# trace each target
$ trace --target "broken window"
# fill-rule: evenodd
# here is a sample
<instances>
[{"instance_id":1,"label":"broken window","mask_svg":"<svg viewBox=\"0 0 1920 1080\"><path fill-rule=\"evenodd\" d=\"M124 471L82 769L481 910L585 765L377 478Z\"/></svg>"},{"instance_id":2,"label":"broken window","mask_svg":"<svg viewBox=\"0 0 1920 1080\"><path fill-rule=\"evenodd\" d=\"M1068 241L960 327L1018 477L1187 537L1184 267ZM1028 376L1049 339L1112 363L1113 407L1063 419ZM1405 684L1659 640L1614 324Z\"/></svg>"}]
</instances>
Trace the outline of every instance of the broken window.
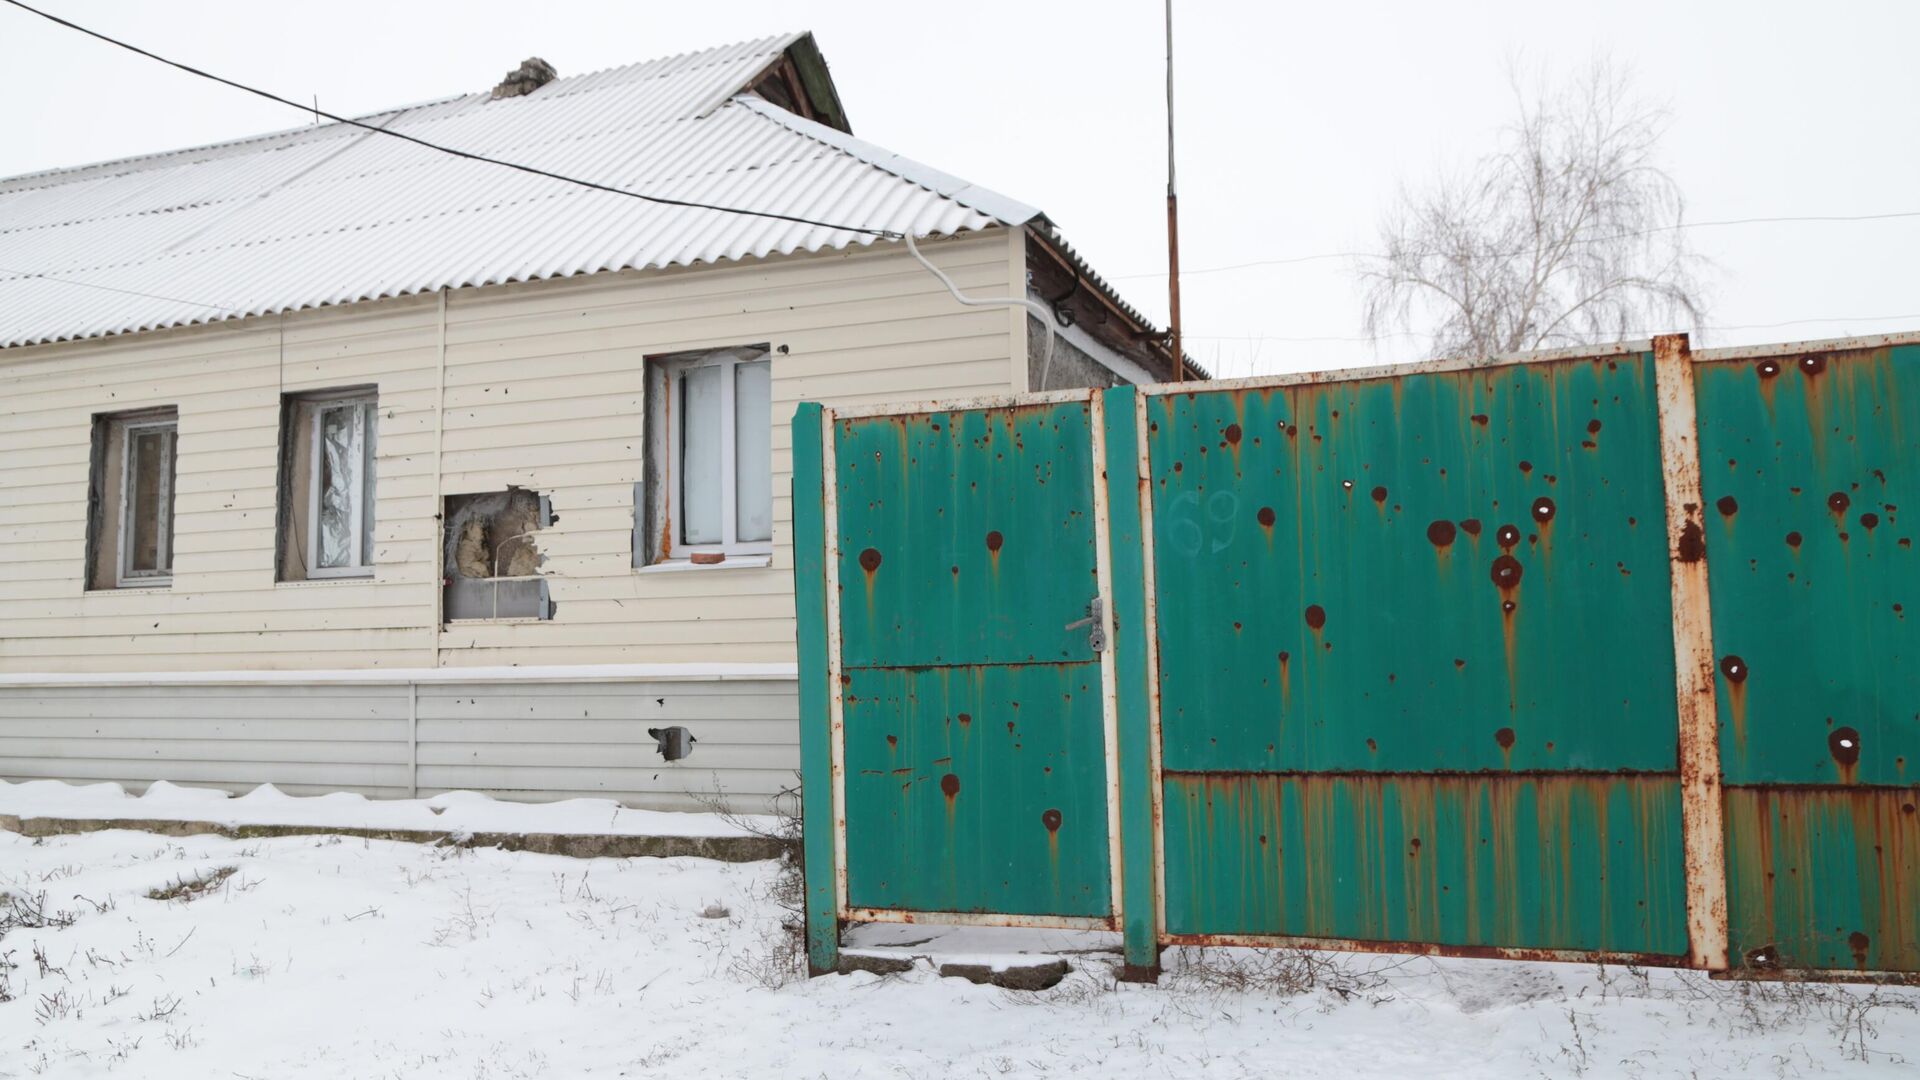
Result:
<instances>
[{"instance_id":1,"label":"broken window","mask_svg":"<svg viewBox=\"0 0 1920 1080\"><path fill-rule=\"evenodd\" d=\"M641 523L636 541L636 565L685 559L694 563L720 563L729 556L770 554L772 547L771 421L771 364L765 346L728 349L649 360L648 378L648 442L646 480L638 491L637 512Z\"/></svg>"},{"instance_id":2,"label":"broken window","mask_svg":"<svg viewBox=\"0 0 1920 1080\"><path fill-rule=\"evenodd\" d=\"M170 409L95 417L89 494L88 587L97 588L164 586L171 582L173 558L174 495L177 453L177 411Z\"/></svg>"},{"instance_id":3,"label":"broken window","mask_svg":"<svg viewBox=\"0 0 1920 1080\"><path fill-rule=\"evenodd\" d=\"M546 497L511 486L503 492L447 496L445 501L443 554L444 616L446 620L525 618L551 619L553 612L545 578L538 572L544 558L539 549L537 533L557 520Z\"/></svg>"},{"instance_id":4,"label":"broken window","mask_svg":"<svg viewBox=\"0 0 1920 1080\"><path fill-rule=\"evenodd\" d=\"M279 580L287 581L372 575L378 397L371 389L291 396L283 400L281 462Z\"/></svg>"}]
</instances>

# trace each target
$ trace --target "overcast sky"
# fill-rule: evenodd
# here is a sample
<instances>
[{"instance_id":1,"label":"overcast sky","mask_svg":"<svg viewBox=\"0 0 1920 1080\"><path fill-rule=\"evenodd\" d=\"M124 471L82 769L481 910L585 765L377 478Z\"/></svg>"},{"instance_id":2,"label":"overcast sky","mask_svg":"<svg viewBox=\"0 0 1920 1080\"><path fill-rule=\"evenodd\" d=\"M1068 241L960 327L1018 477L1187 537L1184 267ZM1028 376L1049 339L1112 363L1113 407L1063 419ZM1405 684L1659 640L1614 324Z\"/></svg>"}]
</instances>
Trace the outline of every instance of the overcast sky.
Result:
<instances>
[{"instance_id":1,"label":"overcast sky","mask_svg":"<svg viewBox=\"0 0 1920 1080\"><path fill-rule=\"evenodd\" d=\"M1362 341L1359 294L1348 259L1203 274L1205 268L1377 247L1377 224L1399 186L1486 154L1513 109L1506 74L1509 57L1564 72L1601 51L1634 69L1638 89L1672 108L1664 162L1687 194L1690 220L1920 211L1920 63L1913 59L1920 5L1908 2L1496 2L1299 4L1180 0L1175 17L1184 303L1189 352L1225 376L1421 358L1418 340ZM363 2L33 0L47 9L185 62L348 115L488 88L527 55L541 55L567 75L798 28L816 32L857 135L1043 208L1134 304L1162 319L1165 303L1163 28L1160 0L780 3ZM174 71L0 6L0 51L8 70L0 117L0 176L165 150L298 125L300 114ZM1862 223L1778 224L1693 229L1695 247L1711 259L1707 344L1738 344L1920 328L1920 217Z\"/></svg>"}]
</instances>

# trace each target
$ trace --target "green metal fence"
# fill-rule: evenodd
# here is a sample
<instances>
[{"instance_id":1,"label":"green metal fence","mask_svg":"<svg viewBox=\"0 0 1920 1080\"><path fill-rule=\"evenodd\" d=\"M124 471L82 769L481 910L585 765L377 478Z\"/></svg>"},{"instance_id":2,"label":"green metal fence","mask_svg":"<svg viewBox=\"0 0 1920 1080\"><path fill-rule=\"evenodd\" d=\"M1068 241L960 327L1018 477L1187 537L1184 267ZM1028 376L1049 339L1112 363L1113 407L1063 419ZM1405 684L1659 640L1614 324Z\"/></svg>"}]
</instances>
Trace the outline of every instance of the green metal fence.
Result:
<instances>
[{"instance_id":1,"label":"green metal fence","mask_svg":"<svg viewBox=\"0 0 1920 1080\"><path fill-rule=\"evenodd\" d=\"M794 438L810 951L815 970L831 970L843 921L922 921L1108 928L1124 932L1129 970L1147 976L1165 944L1290 944L1767 970L1920 972L1920 823L1915 816L1920 691L1903 603L1919 603L1920 568L1898 518L1920 462L1920 346L1879 343L1690 356L1683 336L1638 349L879 409L800 408Z\"/></svg>"}]
</instances>

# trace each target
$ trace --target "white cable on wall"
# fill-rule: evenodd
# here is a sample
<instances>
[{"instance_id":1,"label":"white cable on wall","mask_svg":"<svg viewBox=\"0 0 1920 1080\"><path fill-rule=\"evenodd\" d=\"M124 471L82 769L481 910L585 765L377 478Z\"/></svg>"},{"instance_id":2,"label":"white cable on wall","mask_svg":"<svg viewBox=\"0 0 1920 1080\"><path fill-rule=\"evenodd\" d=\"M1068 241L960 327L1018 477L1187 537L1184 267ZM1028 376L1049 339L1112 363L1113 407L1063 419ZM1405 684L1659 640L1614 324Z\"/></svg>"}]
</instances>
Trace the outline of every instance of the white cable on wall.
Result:
<instances>
[{"instance_id":1,"label":"white cable on wall","mask_svg":"<svg viewBox=\"0 0 1920 1080\"><path fill-rule=\"evenodd\" d=\"M1046 333L1046 342L1043 353L1038 389L1046 390L1055 335L1052 323L1053 314L1045 305L1026 297L978 298L965 296L950 278L923 255L917 246L912 232L910 228L902 234L908 250L925 268L944 284L956 301L965 306L1023 306L1036 315Z\"/></svg>"}]
</instances>

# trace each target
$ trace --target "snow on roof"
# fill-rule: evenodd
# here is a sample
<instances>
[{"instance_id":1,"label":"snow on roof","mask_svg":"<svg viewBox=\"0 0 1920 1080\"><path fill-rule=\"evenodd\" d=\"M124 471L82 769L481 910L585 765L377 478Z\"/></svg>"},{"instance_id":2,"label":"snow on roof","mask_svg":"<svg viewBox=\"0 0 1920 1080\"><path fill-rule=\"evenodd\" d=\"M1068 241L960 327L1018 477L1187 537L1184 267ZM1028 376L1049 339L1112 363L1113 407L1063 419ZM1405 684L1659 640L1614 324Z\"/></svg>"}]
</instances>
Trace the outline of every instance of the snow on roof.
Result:
<instances>
[{"instance_id":1,"label":"snow on roof","mask_svg":"<svg viewBox=\"0 0 1920 1080\"><path fill-rule=\"evenodd\" d=\"M0 348L130 332L439 290L634 268L657 268L867 245L875 236L793 222L655 204L461 158L343 124L328 123L219 144L0 180ZM359 118L443 145L647 194L925 236L1044 221L1038 210L785 111L745 91L805 35L794 33L555 80L529 95L492 100L486 91Z\"/></svg>"}]
</instances>

